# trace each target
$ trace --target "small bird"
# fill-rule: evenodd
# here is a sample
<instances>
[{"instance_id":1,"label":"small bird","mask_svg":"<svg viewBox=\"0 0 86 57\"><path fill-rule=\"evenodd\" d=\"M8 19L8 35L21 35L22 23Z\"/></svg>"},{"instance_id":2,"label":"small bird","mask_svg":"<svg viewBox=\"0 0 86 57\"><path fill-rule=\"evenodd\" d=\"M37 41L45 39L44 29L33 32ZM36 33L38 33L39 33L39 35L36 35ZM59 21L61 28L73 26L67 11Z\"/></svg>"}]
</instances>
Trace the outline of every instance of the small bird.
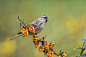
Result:
<instances>
[{"instance_id":1,"label":"small bird","mask_svg":"<svg viewBox=\"0 0 86 57\"><path fill-rule=\"evenodd\" d=\"M38 19L36 19L36 20L32 22L30 26L33 26L35 30L35 33L33 34L37 34L43 30L46 24L49 19L50 18L46 15L41 15L43 16L38 17ZM12 40L18 37L19 36L23 35L22 32L19 32L17 36L16 36L9 40ZM29 32L29 34L30 34L30 33Z\"/></svg>"},{"instance_id":2,"label":"small bird","mask_svg":"<svg viewBox=\"0 0 86 57\"><path fill-rule=\"evenodd\" d=\"M35 32L35 34L37 34L43 30L46 24L49 19L50 18L46 15L41 15L43 16L38 17L38 19L37 19L31 23L31 26L34 26Z\"/></svg>"}]
</instances>

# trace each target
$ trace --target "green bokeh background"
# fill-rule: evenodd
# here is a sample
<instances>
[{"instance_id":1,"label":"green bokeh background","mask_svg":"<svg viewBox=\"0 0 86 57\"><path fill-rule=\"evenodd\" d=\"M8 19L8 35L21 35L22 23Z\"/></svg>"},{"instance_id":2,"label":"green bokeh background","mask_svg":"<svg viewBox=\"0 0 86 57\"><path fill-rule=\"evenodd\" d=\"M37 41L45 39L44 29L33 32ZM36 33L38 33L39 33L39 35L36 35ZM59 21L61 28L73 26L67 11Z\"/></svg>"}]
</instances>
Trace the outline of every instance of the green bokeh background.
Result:
<instances>
[{"instance_id":1,"label":"green bokeh background","mask_svg":"<svg viewBox=\"0 0 86 57\"><path fill-rule=\"evenodd\" d=\"M51 41L55 41L56 43L53 48L56 53L60 52L58 51L63 48L63 51L67 51L69 52L67 57L71 57L71 56L75 57L75 56L80 54L80 50L72 50L76 47L82 46L82 42L81 42L83 38L86 38L86 0L0 0L0 57L45 57L43 53L38 51L38 48L35 48L34 44L33 43L33 39L31 35L30 37L30 35L23 38L22 36L17 38L18 39L15 39L11 41L9 41L9 39L15 36L16 34L17 36L17 32L21 31L22 28L20 28L19 21L17 21L17 16L19 15L21 20L22 19L23 19L26 14L25 24L26 22L27 24L32 22L40 16L43 15L48 15L50 19L47 23L45 27L42 31L42 32L39 33L39 37L41 38L42 36L47 35L46 40L50 43ZM55 54L54 57L57 57ZM86 51L84 52L85 54L86 52Z\"/></svg>"}]
</instances>

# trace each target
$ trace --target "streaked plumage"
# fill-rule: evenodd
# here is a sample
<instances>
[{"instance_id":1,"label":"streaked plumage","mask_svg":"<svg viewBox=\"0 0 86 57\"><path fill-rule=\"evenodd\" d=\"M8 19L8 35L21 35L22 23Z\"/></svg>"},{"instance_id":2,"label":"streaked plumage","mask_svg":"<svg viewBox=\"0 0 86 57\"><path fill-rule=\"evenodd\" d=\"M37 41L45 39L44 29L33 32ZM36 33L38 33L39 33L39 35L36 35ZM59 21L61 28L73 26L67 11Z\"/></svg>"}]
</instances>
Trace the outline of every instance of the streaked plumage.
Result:
<instances>
[{"instance_id":1,"label":"streaked plumage","mask_svg":"<svg viewBox=\"0 0 86 57\"><path fill-rule=\"evenodd\" d=\"M41 16L37 19L31 23L31 26L34 26L35 32L35 34L37 34L43 30L47 22L47 19L49 19L49 17L45 15L43 15Z\"/></svg>"}]
</instances>

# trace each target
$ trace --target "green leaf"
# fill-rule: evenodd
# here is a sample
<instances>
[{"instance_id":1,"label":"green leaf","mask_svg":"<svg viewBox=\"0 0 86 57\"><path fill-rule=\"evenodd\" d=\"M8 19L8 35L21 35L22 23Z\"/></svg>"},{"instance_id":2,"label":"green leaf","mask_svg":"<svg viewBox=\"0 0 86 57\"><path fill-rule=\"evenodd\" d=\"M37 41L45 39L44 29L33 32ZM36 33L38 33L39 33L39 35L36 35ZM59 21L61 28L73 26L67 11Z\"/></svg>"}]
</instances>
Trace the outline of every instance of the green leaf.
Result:
<instances>
[{"instance_id":1,"label":"green leaf","mask_svg":"<svg viewBox=\"0 0 86 57\"><path fill-rule=\"evenodd\" d=\"M86 50L86 46L85 44L85 48Z\"/></svg>"},{"instance_id":2,"label":"green leaf","mask_svg":"<svg viewBox=\"0 0 86 57\"><path fill-rule=\"evenodd\" d=\"M62 55L64 52L64 51L60 54Z\"/></svg>"},{"instance_id":3,"label":"green leaf","mask_svg":"<svg viewBox=\"0 0 86 57\"><path fill-rule=\"evenodd\" d=\"M85 43L86 43L86 38L82 39L82 42Z\"/></svg>"},{"instance_id":4,"label":"green leaf","mask_svg":"<svg viewBox=\"0 0 86 57\"><path fill-rule=\"evenodd\" d=\"M82 48L80 47L76 47L78 48L74 48L73 50L80 49Z\"/></svg>"},{"instance_id":5,"label":"green leaf","mask_svg":"<svg viewBox=\"0 0 86 57\"><path fill-rule=\"evenodd\" d=\"M42 51L46 54L45 55L49 52L48 51L44 49L44 51Z\"/></svg>"},{"instance_id":6,"label":"green leaf","mask_svg":"<svg viewBox=\"0 0 86 57\"><path fill-rule=\"evenodd\" d=\"M79 57L81 56L77 56L75 57Z\"/></svg>"},{"instance_id":7,"label":"green leaf","mask_svg":"<svg viewBox=\"0 0 86 57\"><path fill-rule=\"evenodd\" d=\"M21 21L20 23L20 27L21 27L22 23Z\"/></svg>"},{"instance_id":8,"label":"green leaf","mask_svg":"<svg viewBox=\"0 0 86 57\"><path fill-rule=\"evenodd\" d=\"M45 48L43 52L45 53Z\"/></svg>"},{"instance_id":9,"label":"green leaf","mask_svg":"<svg viewBox=\"0 0 86 57\"><path fill-rule=\"evenodd\" d=\"M24 21L26 17L26 14L23 20Z\"/></svg>"},{"instance_id":10,"label":"green leaf","mask_svg":"<svg viewBox=\"0 0 86 57\"><path fill-rule=\"evenodd\" d=\"M84 47L85 43L83 43L82 48Z\"/></svg>"},{"instance_id":11,"label":"green leaf","mask_svg":"<svg viewBox=\"0 0 86 57\"><path fill-rule=\"evenodd\" d=\"M68 53L66 50L66 55Z\"/></svg>"},{"instance_id":12,"label":"green leaf","mask_svg":"<svg viewBox=\"0 0 86 57\"><path fill-rule=\"evenodd\" d=\"M44 57L46 55L44 52Z\"/></svg>"},{"instance_id":13,"label":"green leaf","mask_svg":"<svg viewBox=\"0 0 86 57\"><path fill-rule=\"evenodd\" d=\"M45 37L47 36L46 34Z\"/></svg>"},{"instance_id":14,"label":"green leaf","mask_svg":"<svg viewBox=\"0 0 86 57\"><path fill-rule=\"evenodd\" d=\"M27 24L26 27L29 28L31 24Z\"/></svg>"},{"instance_id":15,"label":"green leaf","mask_svg":"<svg viewBox=\"0 0 86 57\"><path fill-rule=\"evenodd\" d=\"M59 54L60 56L62 52L62 48L59 52Z\"/></svg>"},{"instance_id":16,"label":"green leaf","mask_svg":"<svg viewBox=\"0 0 86 57\"><path fill-rule=\"evenodd\" d=\"M49 51L46 51L46 55L48 52Z\"/></svg>"},{"instance_id":17,"label":"green leaf","mask_svg":"<svg viewBox=\"0 0 86 57\"><path fill-rule=\"evenodd\" d=\"M86 57L86 54L84 54L83 57Z\"/></svg>"},{"instance_id":18,"label":"green leaf","mask_svg":"<svg viewBox=\"0 0 86 57\"><path fill-rule=\"evenodd\" d=\"M42 41L42 45L44 45L44 41Z\"/></svg>"},{"instance_id":19,"label":"green leaf","mask_svg":"<svg viewBox=\"0 0 86 57\"><path fill-rule=\"evenodd\" d=\"M24 26L23 27L24 29Z\"/></svg>"},{"instance_id":20,"label":"green leaf","mask_svg":"<svg viewBox=\"0 0 86 57\"><path fill-rule=\"evenodd\" d=\"M39 40L36 42L39 43Z\"/></svg>"}]
</instances>

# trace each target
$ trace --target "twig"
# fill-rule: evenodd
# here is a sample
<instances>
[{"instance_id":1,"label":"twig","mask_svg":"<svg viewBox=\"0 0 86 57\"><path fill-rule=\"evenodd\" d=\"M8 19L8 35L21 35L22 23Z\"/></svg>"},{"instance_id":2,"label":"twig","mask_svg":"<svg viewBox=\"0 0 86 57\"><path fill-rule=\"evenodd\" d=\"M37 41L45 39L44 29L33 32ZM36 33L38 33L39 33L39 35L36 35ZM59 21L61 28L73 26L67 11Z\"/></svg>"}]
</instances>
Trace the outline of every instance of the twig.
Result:
<instances>
[{"instance_id":1,"label":"twig","mask_svg":"<svg viewBox=\"0 0 86 57\"><path fill-rule=\"evenodd\" d=\"M86 48L82 48L81 51L80 56L82 57L82 54L85 49Z\"/></svg>"},{"instance_id":2,"label":"twig","mask_svg":"<svg viewBox=\"0 0 86 57\"><path fill-rule=\"evenodd\" d=\"M20 21L25 25L26 25L21 19L20 20L18 15L19 22Z\"/></svg>"},{"instance_id":3,"label":"twig","mask_svg":"<svg viewBox=\"0 0 86 57\"><path fill-rule=\"evenodd\" d=\"M59 54L58 54L54 51L52 50L54 49L49 49L54 52L55 55L59 56Z\"/></svg>"}]
</instances>

